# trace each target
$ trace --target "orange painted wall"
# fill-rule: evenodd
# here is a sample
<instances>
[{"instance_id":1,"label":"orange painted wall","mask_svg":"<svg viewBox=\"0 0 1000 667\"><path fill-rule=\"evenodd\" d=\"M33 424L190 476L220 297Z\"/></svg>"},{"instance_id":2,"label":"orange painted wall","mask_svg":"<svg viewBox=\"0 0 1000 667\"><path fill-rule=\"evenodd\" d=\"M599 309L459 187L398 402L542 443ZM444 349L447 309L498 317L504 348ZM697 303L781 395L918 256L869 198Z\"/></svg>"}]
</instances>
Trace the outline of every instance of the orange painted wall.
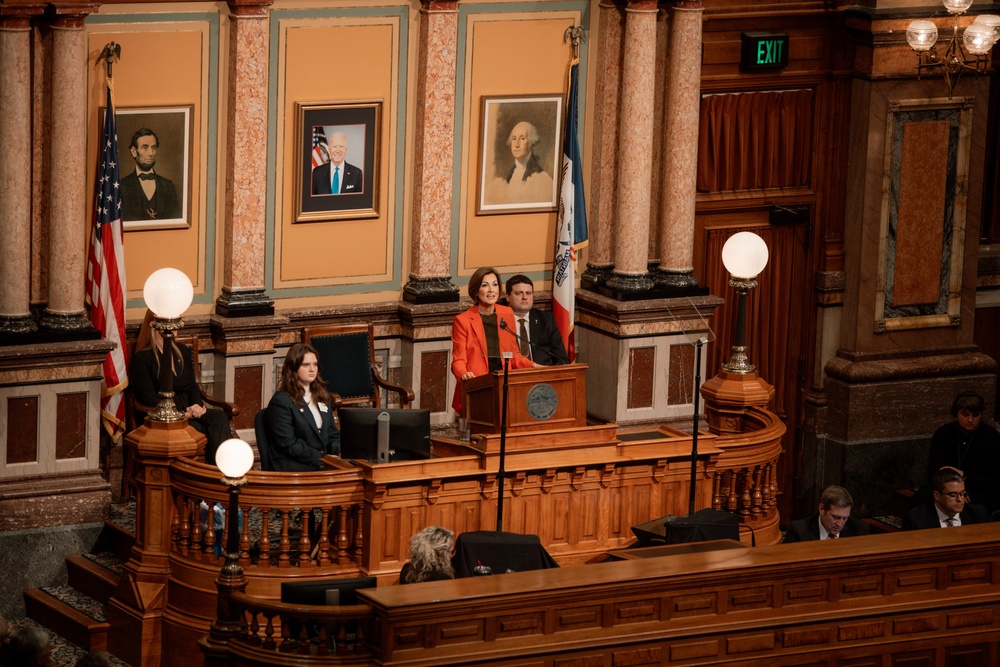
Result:
<instances>
[{"instance_id":1,"label":"orange painted wall","mask_svg":"<svg viewBox=\"0 0 1000 667\"><path fill-rule=\"evenodd\" d=\"M115 108L193 105L189 214L190 227L185 229L126 231L124 241L128 298L140 297L145 280L155 269L170 266L183 270L193 282L196 295L205 292L205 258L204 145L203 128L205 69L203 58L208 45L207 23L195 23L116 26L100 25L91 28L88 35L89 62L96 64L89 71L88 108L88 184L94 184L97 162L97 144L101 130L99 109L105 106L106 94L104 85L106 69L99 56L105 45L112 40L122 45L122 59L113 66ZM119 136L120 150L125 152L131 137ZM130 160L119 166L123 175L135 166ZM180 188L180 180L174 182Z\"/></svg>"},{"instance_id":2,"label":"orange painted wall","mask_svg":"<svg viewBox=\"0 0 1000 667\"><path fill-rule=\"evenodd\" d=\"M550 212L476 216L477 180L481 166L482 97L532 94L565 96L568 91L568 66L573 53L571 47L562 40L567 27L579 22L579 14L567 13L562 16L547 14L542 17L510 15L475 15L470 20L470 31L467 36L466 81L472 83L467 92L463 160L463 202L459 249L459 275L471 275L479 266L492 265L507 273L513 270L540 270L550 266L554 249L556 213Z\"/></svg>"},{"instance_id":3,"label":"orange painted wall","mask_svg":"<svg viewBox=\"0 0 1000 667\"><path fill-rule=\"evenodd\" d=\"M396 56L399 26L389 17L372 24L359 19L357 24L339 25L291 24L281 30L284 47L280 54L284 76L280 101L283 117L280 124L284 138L296 138L296 102L307 104L382 100L381 147L378 175L379 217L367 219L295 223L295 168L300 148L294 140L284 140L279 147L282 169L280 183L282 202L275 228L276 260L274 286L297 286L303 281L318 284L384 279L390 270L392 216L401 202L394 201L395 183ZM347 161L357 163L352 157L349 146Z\"/></svg>"}]
</instances>

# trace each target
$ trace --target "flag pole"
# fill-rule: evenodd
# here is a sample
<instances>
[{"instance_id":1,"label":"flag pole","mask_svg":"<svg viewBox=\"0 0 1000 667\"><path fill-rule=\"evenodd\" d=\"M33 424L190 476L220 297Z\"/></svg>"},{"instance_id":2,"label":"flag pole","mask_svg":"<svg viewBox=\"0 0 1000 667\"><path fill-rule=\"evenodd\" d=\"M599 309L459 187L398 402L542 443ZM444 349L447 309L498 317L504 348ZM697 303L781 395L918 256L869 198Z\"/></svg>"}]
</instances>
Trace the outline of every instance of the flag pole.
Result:
<instances>
[{"instance_id":1,"label":"flag pole","mask_svg":"<svg viewBox=\"0 0 1000 667\"><path fill-rule=\"evenodd\" d=\"M107 103L98 151L99 164L97 174L95 205L87 265L85 300L90 307L91 323L104 339L113 343L114 347L108 352L102 365L101 412L103 426L114 443L119 443L125 429L125 409L123 392L128 383L125 344L125 275L121 203L119 189L119 173L116 125L114 111L112 69L115 60L120 59L121 46L113 41L105 46L100 55L107 65Z\"/></svg>"},{"instance_id":2,"label":"flag pole","mask_svg":"<svg viewBox=\"0 0 1000 667\"><path fill-rule=\"evenodd\" d=\"M580 46L585 38L584 27L575 25L568 27L564 33L564 40L572 43L574 56L570 63L565 135L563 144L557 225L552 281L552 311L571 364L575 361L576 351L574 331L575 311L575 289L577 254L588 243L582 164L580 153L578 131L578 74Z\"/></svg>"}]
</instances>

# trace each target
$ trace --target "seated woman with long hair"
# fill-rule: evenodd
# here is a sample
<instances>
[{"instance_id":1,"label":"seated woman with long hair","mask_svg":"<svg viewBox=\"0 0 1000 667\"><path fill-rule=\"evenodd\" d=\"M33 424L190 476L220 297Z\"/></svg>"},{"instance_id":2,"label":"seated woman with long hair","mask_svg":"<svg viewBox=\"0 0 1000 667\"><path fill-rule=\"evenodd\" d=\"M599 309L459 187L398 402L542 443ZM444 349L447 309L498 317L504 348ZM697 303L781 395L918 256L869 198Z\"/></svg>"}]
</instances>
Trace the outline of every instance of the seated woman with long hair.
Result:
<instances>
[{"instance_id":1,"label":"seated woman with long hair","mask_svg":"<svg viewBox=\"0 0 1000 667\"><path fill-rule=\"evenodd\" d=\"M269 429L273 470L291 472L315 471L324 468L320 458L328 454L340 455L340 433L333 421L330 395L319 373L318 353L312 345L299 343L292 346L287 353L276 389L267 407L266 420Z\"/></svg>"},{"instance_id":2,"label":"seated woman with long hair","mask_svg":"<svg viewBox=\"0 0 1000 667\"><path fill-rule=\"evenodd\" d=\"M454 534L451 530L437 526L430 526L420 531L410 539L410 559L403 567L400 573L400 583L404 584L428 581L454 579L454 573L451 562L451 558L454 544Z\"/></svg>"},{"instance_id":3,"label":"seated woman with long hair","mask_svg":"<svg viewBox=\"0 0 1000 667\"><path fill-rule=\"evenodd\" d=\"M453 345L451 369L457 380L452 406L461 416L462 412L462 381L503 369L502 353L512 354L510 368L527 368L540 366L520 353L518 340L513 329L516 319L512 308L497 303L501 292L501 276L493 267L482 267L473 274L468 285L468 293L474 303L472 307L456 316L453 321L452 338Z\"/></svg>"},{"instance_id":4,"label":"seated woman with long hair","mask_svg":"<svg viewBox=\"0 0 1000 667\"><path fill-rule=\"evenodd\" d=\"M173 347L173 355L165 360L163 350L163 337L152 325L155 315L147 309L136 343L135 351L129 366L129 387L138 403L147 406L155 406L159 403L160 379L160 368L162 363L170 363L173 370L174 403L178 411L182 412L191 426L207 437L205 456L206 463L214 465L216 451L221 443L232 436L228 417L221 411L207 408L203 403L201 391L196 381L192 349L175 341Z\"/></svg>"}]
</instances>

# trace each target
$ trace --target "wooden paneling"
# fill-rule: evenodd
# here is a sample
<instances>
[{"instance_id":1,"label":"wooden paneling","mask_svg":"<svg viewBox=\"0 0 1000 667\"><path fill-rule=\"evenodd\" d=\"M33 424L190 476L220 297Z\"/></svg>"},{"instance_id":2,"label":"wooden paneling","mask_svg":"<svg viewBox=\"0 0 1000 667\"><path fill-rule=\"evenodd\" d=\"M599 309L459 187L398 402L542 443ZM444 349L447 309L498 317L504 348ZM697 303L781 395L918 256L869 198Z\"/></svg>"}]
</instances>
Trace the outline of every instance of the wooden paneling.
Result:
<instances>
[{"instance_id":1,"label":"wooden paneling","mask_svg":"<svg viewBox=\"0 0 1000 667\"><path fill-rule=\"evenodd\" d=\"M477 656L490 655L492 665L518 664L546 656L554 663L585 664L602 654L605 664L699 665L701 661L730 665L802 665L822 654L822 665L993 665L1000 639L1000 578L994 577L995 555L1000 545L1000 525L962 527L961 532L927 531L872 536L831 546L818 542L690 553L677 547L677 554L651 558L427 584L419 588L383 587L361 594L375 609L376 625L385 637L373 637L369 650L386 666L404 663L446 665L470 664Z\"/></svg>"}]
</instances>

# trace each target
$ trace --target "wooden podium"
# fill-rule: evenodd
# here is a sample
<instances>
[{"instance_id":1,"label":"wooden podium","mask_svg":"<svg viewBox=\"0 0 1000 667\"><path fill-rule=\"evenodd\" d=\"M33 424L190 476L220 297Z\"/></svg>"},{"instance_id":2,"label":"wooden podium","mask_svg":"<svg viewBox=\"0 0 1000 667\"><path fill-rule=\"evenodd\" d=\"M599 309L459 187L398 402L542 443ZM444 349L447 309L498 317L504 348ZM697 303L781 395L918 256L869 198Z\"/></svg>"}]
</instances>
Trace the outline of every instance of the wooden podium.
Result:
<instances>
[{"instance_id":1,"label":"wooden podium","mask_svg":"<svg viewBox=\"0 0 1000 667\"><path fill-rule=\"evenodd\" d=\"M550 367L510 370L508 378L508 434L586 426L586 386L585 381L586 363ZM463 401L471 434L496 434L500 433L503 395L503 371L499 371L464 381L462 385Z\"/></svg>"}]
</instances>

